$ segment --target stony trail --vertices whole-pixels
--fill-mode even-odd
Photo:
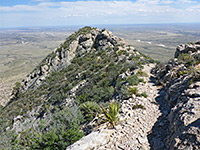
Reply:
[[[107,129],[107,126],[105,125],[99,128],[95,131],[80,140],[68,148],[68,150],[84,149],[105,150],[142,150],[157,149],[161,149],[165,150],[164,138],[159,137],[164,134],[166,131],[166,129],[162,127],[165,125],[165,119],[160,119],[163,118],[163,113],[167,110],[161,110],[165,104],[162,101],[162,99],[159,99],[161,88],[160,86],[156,86],[153,79],[153,75],[151,73],[151,69],[155,66],[153,64],[145,65],[142,71],[146,73],[149,76],[143,77],[144,81],[137,86],[138,92],[137,96],[133,94],[132,97],[127,100],[123,100],[121,104],[120,120],[121,120],[119,124],[113,129]],[[144,92],[148,95],[147,98],[138,95]],[[159,128],[156,132],[153,128]],[[161,108],[160,104],[164,105]],[[141,108],[136,108],[138,106]]]
[[[155,75],[151,74],[151,69],[155,67],[156,66],[149,66],[145,65],[143,71],[147,73],[148,75],[149,76],[145,78],[146,82],[145,84],[139,84],[138,89],[138,90],[141,94],[143,92],[147,93],[148,97],[148,100],[155,104],[159,106],[159,107],[154,110],[160,113],[159,114],[159,115],[153,117],[157,117],[157,120],[152,127],[152,128],[148,134],[148,141],[150,145],[150,148],[148,149],[157,150],[167,150],[166,145],[166,138],[168,134],[169,126],[168,118],[167,117],[170,110],[168,105],[164,98],[166,93],[165,92],[162,88],[162,86],[160,86],[156,85],[154,76]]]

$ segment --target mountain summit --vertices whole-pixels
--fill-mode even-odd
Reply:
[[[42,63],[24,80],[22,84],[23,84],[24,89],[30,88],[31,87],[40,85],[40,82],[45,79],[45,77],[49,75],[49,73],[53,72],[54,71],[59,71],[66,67],[70,65],[75,56],[81,57],[87,53],[96,52],[103,50],[108,50],[110,51],[114,49],[121,49],[126,50],[129,48],[130,50],[134,50],[132,47],[125,45],[125,41],[115,36],[109,31],[105,29],[104,30],[100,30],[95,28],[88,27],[84,27],[77,32],[68,37],[64,43],[60,45],[60,47],[56,49],[42,61]]]

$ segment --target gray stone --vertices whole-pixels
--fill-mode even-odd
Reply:
[[[86,136],[81,139],[75,143],[68,147],[67,148],[66,150],[90,150],[95,148],[96,147],[100,147],[100,146],[105,144],[108,143],[111,135],[114,131],[112,130],[100,130],[102,131],[97,131],[93,132]]]
[[[43,74],[47,73],[49,68],[48,65],[43,65],[45,66],[42,66],[40,70],[41,72],[41,74]]]

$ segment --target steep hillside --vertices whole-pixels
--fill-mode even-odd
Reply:
[[[153,60],[140,53],[132,47],[128,45],[121,39],[115,36],[106,29],[100,30],[95,28],[85,27],[68,37],[64,43],[62,44],[43,60],[38,67],[33,70],[21,83],[17,83],[13,90],[13,97],[10,101],[4,108],[0,108],[0,130],[1,134],[0,141],[0,149],[9,149],[26,149],[64,149],[69,145],[81,138],[88,130],[86,126],[95,116],[90,114],[86,108],[91,107],[94,111],[98,104],[105,104],[113,99],[119,100],[118,101],[127,99],[131,96],[130,87],[145,81],[139,78],[137,73],[133,70],[140,69],[145,64],[152,63]]]

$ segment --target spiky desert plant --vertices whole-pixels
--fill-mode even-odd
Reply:
[[[104,122],[109,122],[112,127],[114,127],[117,123],[119,121],[119,117],[120,103],[116,101],[115,101],[111,103],[110,104],[108,108],[106,108],[102,106],[100,106],[101,108],[101,112],[102,110],[103,117],[100,118],[103,119]]]
[[[96,117],[97,113],[101,112],[100,111],[100,108],[98,104],[94,102],[93,102],[88,101],[80,105],[80,109],[82,113],[83,114],[85,119],[87,120],[85,121],[91,121]]]

